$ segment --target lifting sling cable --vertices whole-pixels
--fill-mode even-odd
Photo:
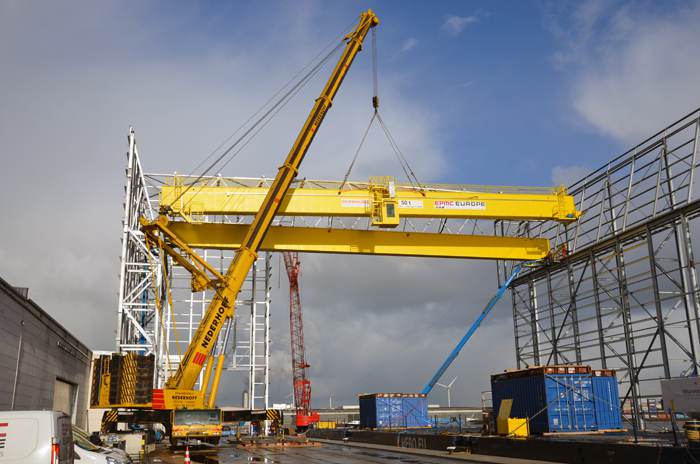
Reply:
[[[260,125],[276,115],[290,100],[303,87],[319,72],[322,67],[344,44],[342,41],[327,54],[309,71],[299,80],[261,116],[219,156],[192,182],[175,198],[172,203],[176,202],[208,174],[228,155],[252,133],[252,137],[248,140],[244,146],[248,144],[252,138],[259,133],[260,129],[256,130]],[[231,158],[235,157],[242,150],[237,150]]]
[[[378,66],[377,59],[378,55],[377,50],[377,44],[376,31],[372,29],[372,55],[373,77],[373,93],[374,93],[372,101],[376,117],[378,119],[381,126],[404,171],[410,183],[413,185],[413,181],[411,179],[411,175],[420,189],[422,190],[422,186],[418,180],[414,172],[411,168],[406,158],[398,147],[398,145],[381,117],[379,113],[378,74]]]
[[[372,105],[374,110],[372,116],[348,169],[340,186],[338,192],[339,193],[346,184],[360,152],[365,142],[367,136],[375,120],[379,121],[386,138],[394,153],[409,183],[418,190],[423,191],[423,187],[395,140],[381,116],[379,112],[378,78],[377,47],[376,30],[372,29],[372,78],[373,90]]]
[[[370,122],[365,131],[363,135],[360,143],[356,151],[354,156],[341,184],[338,189],[338,194],[340,194],[343,188],[346,184],[360,152],[365,142],[366,138],[373,123],[377,115],[376,110],[371,117]]]
[[[426,384],[421,392],[423,394],[429,394],[448,368],[450,367],[464,346],[470,339],[493,308],[505,293],[514,279],[518,276],[524,267],[533,267],[542,261],[540,260],[533,260],[515,264],[509,276],[493,297],[489,301],[475,321],[471,325],[465,334],[440,366],[427,384]]]

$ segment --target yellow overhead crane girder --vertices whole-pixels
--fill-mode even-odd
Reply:
[[[269,230],[260,246],[260,250],[277,252],[288,251],[351,254],[362,254],[423,257],[524,260],[542,259],[549,253],[550,247],[548,239],[406,232],[375,230],[329,229],[310,227],[293,227],[273,226]],[[226,249],[236,249],[240,247],[248,226],[239,224],[204,223],[198,224],[179,221],[168,223],[167,228],[191,248]]]
[[[561,222],[573,222],[581,215],[565,188],[459,186],[455,185],[433,185],[417,187],[409,184],[397,184],[392,177],[372,177],[368,183],[302,180],[292,188],[281,202],[278,214],[286,216],[351,217],[371,217],[371,225],[384,229],[398,227],[401,218],[428,219],[553,220]],[[331,228],[274,226],[270,228],[261,245],[261,250],[454,258],[532,260],[545,257],[551,250],[549,241],[541,238],[502,237],[494,236],[412,232],[389,232],[377,229],[363,230]],[[206,180],[206,184],[186,186],[182,177],[174,176],[171,185],[162,185],[160,193],[161,211],[170,217],[183,217],[185,221],[171,221],[162,216],[156,225],[182,248],[194,255],[191,248],[239,249],[248,225],[214,223],[202,220],[204,216],[228,215],[243,216],[256,214],[268,190],[267,186],[251,185],[252,179],[220,178]]]
[[[552,220],[564,222],[574,222],[581,214],[576,210],[573,197],[568,195],[563,187],[545,190],[524,188],[501,191],[496,186],[485,191],[470,190],[417,188],[386,181],[379,183],[367,183],[365,188],[344,189],[314,188],[297,187],[291,188],[282,200],[278,214],[284,216],[372,217],[372,224],[381,227],[395,227],[401,218],[487,219],[494,220]],[[160,205],[170,215],[180,215],[187,219],[199,215],[254,215],[259,209],[268,191],[267,187],[195,186],[187,189],[176,180],[174,185],[161,186]],[[394,211],[393,220],[387,216],[387,207]]]

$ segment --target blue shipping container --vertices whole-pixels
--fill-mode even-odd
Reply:
[[[428,415],[426,395],[415,393],[410,394],[402,393],[376,393],[359,396],[360,412],[360,424],[361,428],[384,429],[428,427],[431,425]]]
[[[502,400],[510,398],[513,402],[510,417],[529,418],[531,433],[564,432],[577,432],[594,431],[598,429],[590,369],[586,366],[549,366],[495,375],[491,378],[494,413],[497,414]]]
[[[623,429],[618,385],[614,370],[597,370],[592,373],[593,394],[595,402],[596,416],[599,430]]]

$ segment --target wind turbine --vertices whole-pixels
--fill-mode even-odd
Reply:
[[[453,380],[448,384],[447,385],[439,383],[439,382],[435,384],[446,389],[447,391],[447,395],[448,407],[451,407],[451,389],[454,383],[458,377],[456,375]]]

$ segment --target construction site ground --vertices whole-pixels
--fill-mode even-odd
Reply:
[[[252,462],[287,464],[308,463],[348,464],[371,463],[409,463],[414,464],[467,462],[476,463],[527,464],[547,464],[543,461],[491,456],[479,456],[460,453],[450,454],[440,451],[408,449],[399,449],[387,446],[367,444],[343,444],[331,443],[324,440],[313,440],[321,446],[241,446],[233,444],[226,444],[213,448],[190,449],[190,458],[192,463],[221,464]],[[159,447],[143,461],[148,464],[183,464],[185,457],[185,450]]]

